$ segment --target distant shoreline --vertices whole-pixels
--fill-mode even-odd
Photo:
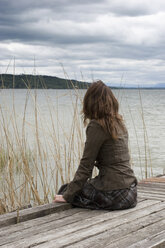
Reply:
[[[90,85],[92,83],[87,82],[69,79],[65,79],[54,76],[41,75],[21,74],[17,75],[9,74],[0,74],[0,88],[3,89],[14,89],[12,88],[19,89],[24,89],[28,88],[33,89],[77,89],[75,88],[82,89],[87,89]],[[145,87],[139,86],[141,87],[127,86],[116,86],[112,85],[112,86],[107,85],[112,89],[134,89],[139,90],[137,89],[149,90],[147,89],[154,90],[161,90],[165,89],[165,84],[162,84],[162,86],[159,84],[152,87]]]
[[[113,90],[154,90],[152,91],[157,90],[165,90],[165,88],[141,88],[143,87],[139,88],[130,88],[124,87],[126,88],[120,87],[113,87],[107,86],[109,87]],[[77,89],[82,90],[86,90],[86,88],[78,88],[74,87],[76,88],[29,88],[32,90],[38,89],[39,90],[73,90]],[[18,88],[16,87],[12,88],[12,87],[10,88],[0,87],[0,90],[10,90],[14,89],[18,90],[27,89],[29,89],[25,87],[23,88]]]

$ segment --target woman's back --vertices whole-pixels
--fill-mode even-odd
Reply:
[[[88,126],[89,126],[95,131],[88,134],[88,139],[96,139],[91,135],[95,132],[95,136],[103,136],[104,140],[102,145],[99,150],[95,163],[99,170],[99,174],[96,178],[91,180],[91,182],[96,188],[104,191],[129,187],[136,179],[134,175],[133,171],[130,166],[130,159],[128,147],[128,134],[126,128],[125,130],[121,129],[120,134],[117,140],[114,140],[107,134],[96,120],[91,120]],[[97,142],[95,145],[97,146]]]

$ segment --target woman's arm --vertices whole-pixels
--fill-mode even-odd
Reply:
[[[86,140],[83,155],[78,168],[76,172],[73,180],[68,184],[67,189],[63,196],[64,199],[68,202],[72,202],[73,199],[76,193],[78,193],[83,187],[88,178],[91,178],[95,160],[96,160],[99,150],[106,138],[106,135],[103,129],[97,122],[93,120],[89,124],[86,131]]]

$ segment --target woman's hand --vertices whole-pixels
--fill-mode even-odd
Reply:
[[[66,201],[63,197],[63,195],[55,195],[55,197],[53,201],[54,202],[56,202],[61,203],[59,202],[65,203]]]

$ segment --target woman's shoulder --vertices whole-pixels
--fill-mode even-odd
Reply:
[[[94,130],[92,131],[98,133],[99,132],[105,135],[105,132],[103,128],[99,122],[95,119],[94,119],[90,120],[90,121],[87,127],[87,131],[89,129]]]
[[[94,119],[90,120],[90,122],[88,124],[88,126],[101,127],[102,127],[96,119]]]
[[[92,119],[92,121],[91,119],[87,126],[87,130],[86,131],[90,129],[94,131],[92,132],[95,132],[95,134],[99,132],[103,134],[102,135],[106,136],[107,139],[112,139],[111,135],[105,131],[101,124],[96,119]],[[128,139],[128,132],[126,127],[123,123],[123,127],[117,127],[119,128],[118,130],[119,136],[117,140],[118,141],[119,141],[125,137],[125,138],[127,137]]]
[[[92,119],[88,124],[86,129],[86,133],[88,137],[92,137],[92,140],[95,136],[95,138],[97,137],[98,139],[98,136],[100,140],[106,140],[107,138],[107,136],[103,128],[97,121],[98,120]]]

